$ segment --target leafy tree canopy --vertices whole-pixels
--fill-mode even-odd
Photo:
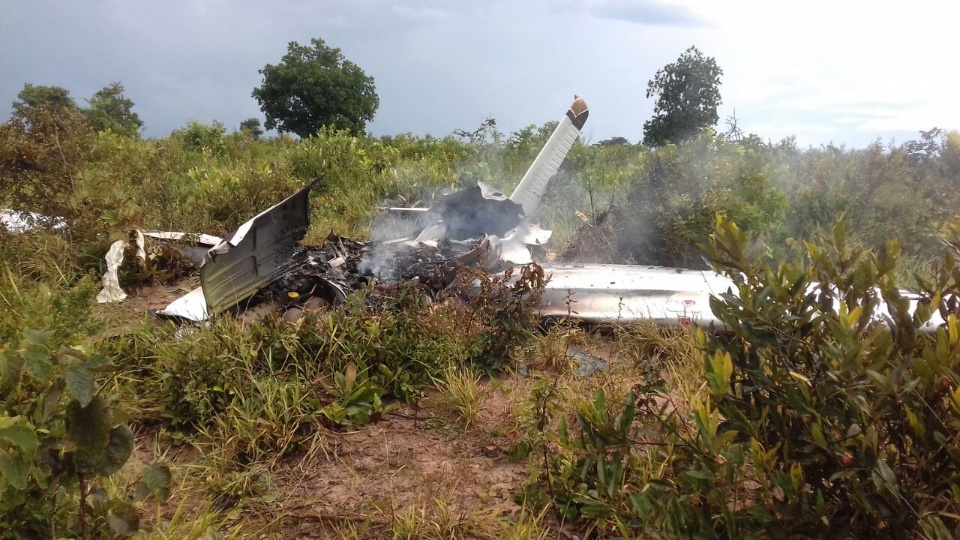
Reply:
[[[366,123],[372,119],[379,104],[373,78],[365,74],[362,69],[345,58],[339,48],[328,47],[322,39],[313,38],[310,46],[303,46],[294,41],[289,43],[287,53],[277,65],[269,64],[259,71],[264,78],[261,86],[253,90],[252,96],[257,99],[266,118],[265,128],[290,132],[305,138],[326,126],[349,130],[358,134],[364,134]]]
[[[263,135],[264,131],[261,126],[260,120],[256,118],[248,118],[240,123],[240,131],[248,134],[255,139],[259,139]]]
[[[644,144],[651,146],[661,146],[669,142],[676,143],[693,137],[704,128],[716,125],[718,119],[717,108],[721,101],[719,89],[722,70],[713,57],[706,57],[695,47],[690,47],[674,62],[661,68],[648,83],[646,98],[657,97],[653,118],[644,123]]]
[[[95,93],[87,102],[89,106],[84,110],[84,114],[91,127],[97,131],[104,131],[108,129],[115,133],[132,138],[138,138],[143,123],[137,114],[131,110],[134,103],[124,96],[124,86],[118,82],[114,82]]]
[[[49,86],[28,84],[18,93],[17,99],[13,103],[13,119],[29,124],[36,119],[38,114],[43,111],[56,116],[60,116],[65,112],[74,112],[78,109],[75,101],[70,96],[68,90],[58,86]]]

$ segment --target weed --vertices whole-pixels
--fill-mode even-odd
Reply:
[[[449,412],[456,416],[463,425],[464,429],[468,429],[479,417],[488,388],[480,383],[480,378],[473,369],[465,367],[451,366],[446,371],[441,378],[435,378],[434,383],[439,393],[436,399],[436,403],[441,409]]]

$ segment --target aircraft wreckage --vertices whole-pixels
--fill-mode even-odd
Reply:
[[[144,237],[163,242],[181,242],[180,253],[200,265],[200,286],[169,304],[158,315],[199,322],[223,312],[282,308],[288,311],[339,303],[371,282],[387,285],[410,280],[438,293],[454,281],[459,266],[481,266],[492,273],[534,261],[531,249],[546,243],[552,234],[530,220],[588,117],[588,106],[580,97],[576,98],[510,197],[482,183],[442,197],[428,208],[388,208],[390,212],[413,213],[425,222],[415,234],[386,241],[361,242],[330,234],[321,246],[301,245],[309,226],[309,185],[240,226],[227,238],[166,232],[135,232],[136,256],[144,258]],[[710,297],[737,290],[731,280],[714,272],[649,266],[602,264],[553,264],[537,260],[548,279],[541,298],[540,313],[543,318],[570,318],[593,324],[626,323],[647,319],[663,326],[720,324],[709,307]],[[117,281],[117,272],[126,243],[119,240],[107,255],[108,268],[99,302],[122,300],[124,295]],[[926,326],[934,329],[943,321],[931,320]]]

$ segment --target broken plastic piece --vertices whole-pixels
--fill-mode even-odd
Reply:
[[[0,224],[10,232],[16,234],[21,234],[39,227],[49,227],[55,230],[61,229],[66,226],[66,222],[63,218],[57,217],[50,217],[31,212],[23,212],[7,209],[0,209]]]

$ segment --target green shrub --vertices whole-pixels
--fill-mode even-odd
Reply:
[[[910,299],[898,288],[894,271],[899,256],[895,241],[879,252],[849,248],[842,227],[820,245],[806,244],[803,260],[770,266],[763,248],[728,221],[719,220],[708,251],[716,269],[734,280],[737,291],[714,298],[711,307],[727,331],[701,336],[708,357],[703,375],[711,395],[695,399],[688,415],[654,372],[622,401],[611,402],[602,390],[575,415],[575,427],[562,418],[552,438],[558,445],[547,461],[550,491],[560,513],[590,519],[603,530],[617,530],[626,537],[638,534],[699,537],[950,538],[960,532],[960,456],[956,443],[960,434],[960,323],[955,316],[960,274],[951,252],[944,257],[936,280],[926,283],[916,299]],[[938,313],[947,323],[931,332],[924,326]]]
[[[534,265],[520,269],[517,276],[491,276],[478,272],[465,273],[459,282],[469,284],[478,279],[479,290],[467,287],[460,291],[468,300],[435,305],[422,289],[403,283],[384,296],[370,288],[350,297],[345,305],[320,313],[308,313],[294,325],[274,316],[249,325],[228,316],[216,320],[208,327],[179,330],[171,324],[159,327],[144,326],[128,334],[102,342],[99,347],[103,354],[123,366],[116,380],[122,403],[136,411],[137,420],[144,423],[162,422],[169,427],[189,432],[209,427],[212,420],[238,405],[249,409],[249,396],[262,393],[260,385],[265,378],[305,387],[303,394],[319,398],[304,402],[304,418],[334,427],[349,427],[376,419],[387,410],[381,400],[390,399],[412,400],[452,365],[472,364],[490,373],[510,364],[512,354],[531,333],[535,316],[533,299],[542,286],[543,272]]]
[[[162,466],[148,465],[131,493],[110,497],[102,484],[102,478],[113,475],[126,463],[134,447],[134,435],[121,419],[115,415],[111,396],[98,390],[94,377],[115,369],[102,357],[88,354],[80,347],[70,347],[60,344],[53,331],[25,330],[18,348],[0,349],[0,511],[0,528],[14,537],[60,537],[66,534],[82,538],[99,537],[108,529],[121,536],[132,536],[140,526],[137,507],[122,498],[126,494],[139,501],[151,494],[164,497],[169,489],[169,472]]]

